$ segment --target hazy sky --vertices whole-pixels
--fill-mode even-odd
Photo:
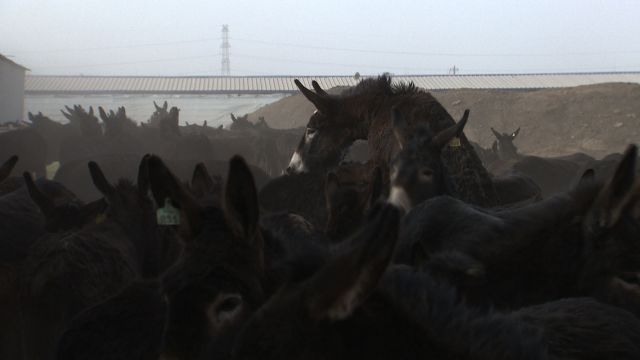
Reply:
[[[462,74],[491,73],[612,71],[640,71],[640,0],[567,0],[451,1],[368,0],[364,1],[330,0],[276,0],[272,1],[256,0],[200,1],[188,0],[0,0],[0,52],[31,69],[33,74],[176,75],[220,75],[221,26],[228,23],[230,31],[231,75],[316,74],[377,74],[387,71],[397,74],[446,74],[454,64]]]

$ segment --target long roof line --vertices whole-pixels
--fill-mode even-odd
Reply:
[[[25,93],[30,94],[255,94],[294,93],[298,91],[293,81],[296,77],[307,86],[311,86],[311,80],[317,80],[324,89],[339,86],[354,86],[358,81],[352,76],[345,75],[329,76],[324,75],[314,76],[277,75],[273,76],[86,76],[28,75],[26,79]],[[590,73],[552,73],[530,74],[475,74],[453,75],[393,75],[394,81],[414,82],[416,86],[431,90],[470,89],[521,90],[548,88],[556,88],[614,82],[635,83],[640,84],[640,72],[594,72]]]

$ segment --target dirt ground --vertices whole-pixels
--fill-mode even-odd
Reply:
[[[596,157],[601,157],[612,152],[622,152],[627,144],[640,142],[640,84],[610,83],[567,88],[526,91],[463,90],[432,92],[457,121],[467,107],[472,111],[465,132],[468,137],[486,147],[490,147],[494,139],[490,126],[501,132],[513,132],[520,126],[521,132],[515,142],[521,153],[548,156],[562,155],[577,152],[584,152]],[[261,115],[273,128],[291,128],[305,125],[315,108],[300,94],[291,96],[265,106],[250,114],[249,119],[254,121]],[[331,89],[334,94],[342,89]]]

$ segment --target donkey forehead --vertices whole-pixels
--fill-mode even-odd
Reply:
[[[316,110],[310,118],[307,127],[316,128],[326,128],[335,127],[344,128],[341,121],[337,120],[340,116],[340,113],[335,114],[333,113],[329,115],[320,112]]]
[[[185,254],[182,259],[168,270],[163,279],[163,286],[166,292],[171,293],[176,293],[190,287],[208,288],[212,290],[233,289],[237,290],[255,285],[258,274],[251,266],[235,264],[231,261],[224,261],[224,254],[219,254],[218,259],[212,259],[202,254]]]

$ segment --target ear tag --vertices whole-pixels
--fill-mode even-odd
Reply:
[[[106,215],[105,213],[101,213],[96,216],[95,221],[96,224],[100,224],[106,220]]]
[[[461,147],[461,142],[459,137],[455,137],[450,141],[449,146],[452,147],[456,148],[457,147]]]
[[[157,221],[158,225],[180,225],[180,213],[178,209],[172,206],[170,198],[166,198],[163,207],[157,210]]]

